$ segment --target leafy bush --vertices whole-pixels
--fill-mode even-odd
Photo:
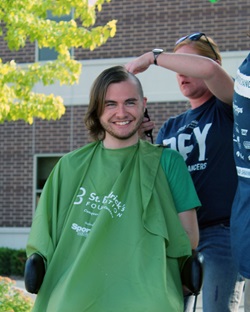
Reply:
[[[12,253],[12,250],[8,248],[0,248],[0,275],[5,275],[9,276],[11,274],[10,261]]]
[[[26,257],[26,253],[24,249],[19,249],[19,250],[7,248],[3,247],[4,248],[0,248],[0,275],[5,276],[23,276],[24,272],[25,263],[27,258]]]
[[[13,250],[12,257],[11,255],[10,265],[11,275],[18,276],[23,276],[24,272],[25,263],[27,258],[26,255],[26,253],[24,249],[19,249],[21,250]]]
[[[3,312],[30,312],[34,303],[32,299],[21,290],[15,288],[15,281],[14,281],[9,278],[0,276],[0,311]]]

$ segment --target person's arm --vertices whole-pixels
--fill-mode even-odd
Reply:
[[[197,247],[199,240],[199,231],[196,210],[196,208],[201,206],[201,204],[198,197],[190,174],[187,168],[184,160],[182,156],[176,151],[166,148],[163,151],[162,162],[161,160],[162,167],[166,175],[172,195],[175,206],[177,212],[182,225],[188,236],[190,240],[191,248],[194,249]]]
[[[218,98],[225,103],[232,105],[233,94],[234,90],[234,84],[233,80],[220,65],[216,62],[209,58],[198,55],[191,54],[171,53],[161,53],[157,59],[157,64],[162,67],[183,75],[201,79],[203,79],[210,91]],[[150,65],[154,64],[153,52],[149,52],[144,54],[132,61],[126,64],[125,66],[128,71],[136,74],[140,73],[146,70]]]
[[[197,248],[199,241],[199,233],[198,224],[197,220],[196,209],[192,209],[178,214],[182,225],[186,232],[189,238],[191,245],[191,247],[193,250]]]
[[[153,130],[155,127],[155,125],[153,121],[148,120],[148,118],[146,117],[144,117],[143,121],[138,131],[139,132],[139,136],[141,139],[146,140],[146,136],[145,132],[148,131]]]

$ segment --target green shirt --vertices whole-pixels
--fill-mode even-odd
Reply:
[[[38,206],[32,226],[27,248],[28,257],[36,251],[46,259],[47,268],[44,280],[37,297],[33,311],[54,312],[84,311],[93,312],[162,312],[183,310],[183,300],[179,266],[181,260],[190,254],[191,250],[188,238],[180,223],[168,183],[173,184],[171,189],[184,193],[191,192],[190,201],[190,209],[199,206],[198,200],[185,165],[179,179],[189,180],[190,188],[177,190],[174,184],[177,177],[173,172],[177,171],[178,164],[184,162],[177,152],[163,148],[153,146],[147,142],[140,141],[137,145],[126,148],[113,150],[103,148],[100,142],[90,144],[63,157],[56,166],[47,181]],[[169,175],[167,179],[161,164]]]

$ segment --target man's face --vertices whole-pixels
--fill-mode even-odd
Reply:
[[[138,139],[138,130],[142,122],[143,118],[144,109],[146,105],[146,98],[141,99],[139,95],[136,83],[133,81],[129,80],[124,82],[110,84],[107,90],[105,99],[104,110],[100,118],[100,122],[105,131],[104,146],[108,148],[117,148],[126,147],[137,143]]]

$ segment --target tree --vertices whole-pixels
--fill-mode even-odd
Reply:
[[[78,82],[81,70],[81,64],[77,61],[73,59],[69,52],[69,48],[83,48],[93,50],[97,47],[105,43],[109,38],[114,36],[116,31],[116,20],[109,21],[106,25],[102,26],[94,27],[96,20],[96,10],[101,11],[103,3],[111,0],[13,0],[1,0],[0,7],[0,20],[3,27],[0,30],[0,35],[4,37],[4,30],[6,30],[4,39],[8,42],[8,46],[10,50],[18,50],[26,45],[27,39],[31,42],[37,41],[38,47],[41,48],[46,47],[53,48],[58,52],[58,56],[56,60],[47,62],[44,64],[35,63],[22,67],[13,60],[4,64],[0,58],[0,122],[21,119],[28,123],[32,124],[34,117],[45,119],[58,119],[64,114],[65,108],[61,97],[53,95],[37,94],[32,91],[33,87],[40,81],[45,85],[53,84],[58,81],[62,84],[73,84]],[[69,21],[63,21],[57,22],[46,18],[48,10],[55,16],[69,15],[73,11],[73,18]]]

